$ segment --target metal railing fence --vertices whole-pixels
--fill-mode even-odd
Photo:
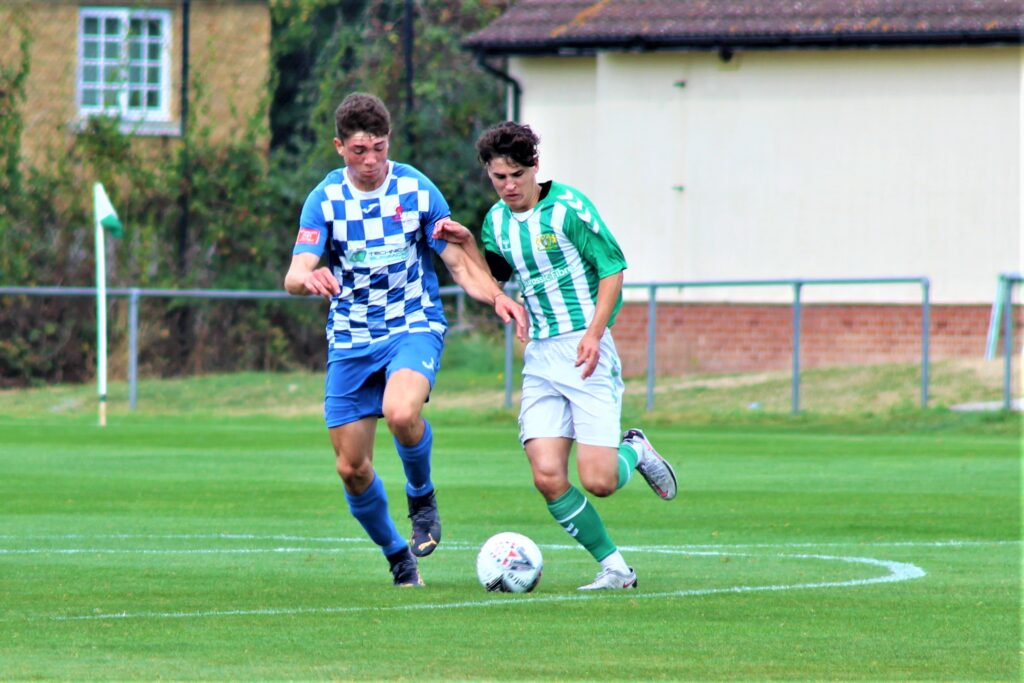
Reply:
[[[158,298],[235,299],[263,300],[282,299],[303,302],[322,302],[319,297],[297,297],[280,290],[236,290],[190,289],[128,288],[107,288],[107,296],[111,298],[128,297],[128,381],[130,410],[136,410],[138,399],[138,314],[140,299],[145,297]],[[96,296],[96,289],[92,287],[27,287],[5,286],[0,288],[0,295],[55,296]],[[465,328],[465,292],[458,286],[439,287],[441,296],[456,296],[456,316],[451,328],[456,329]]]
[[[867,278],[830,278],[690,281],[635,283],[624,284],[625,289],[646,289],[648,293],[646,398],[646,411],[653,410],[657,371],[656,362],[657,294],[660,289],[742,287],[787,286],[793,289],[792,318],[791,412],[796,415],[800,409],[800,354],[802,306],[801,293],[805,286],[829,285],[833,286],[883,284],[919,284],[922,290],[921,359],[921,377],[920,402],[922,409],[928,405],[930,325],[930,279],[923,276]],[[505,408],[512,406],[512,331],[506,327]]]
[[[1024,281],[1024,276],[1020,273],[1001,273],[998,277],[998,283],[991,316],[987,339],[985,356],[987,360],[993,360],[998,345],[1001,322],[1003,334],[1003,410],[1010,410],[1012,406],[1012,358],[1014,354],[1013,347],[1013,302],[1014,286]]]
[[[694,281],[627,283],[625,289],[647,289],[647,335],[646,410],[653,410],[657,372],[656,359],[657,293],[662,289],[787,286],[793,290],[792,316],[791,413],[796,414],[800,409],[800,352],[802,304],[801,296],[803,287],[886,284],[918,284],[922,289],[921,359],[920,407],[927,407],[929,379],[930,280],[923,276],[874,278],[834,278]],[[283,299],[320,302],[317,297],[296,297],[278,290],[234,290],[107,288],[108,297],[128,297],[129,354],[128,367],[129,401],[131,410],[137,409],[138,391],[138,310],[140,300],[145,297],[166,298],[233,299]],[[0,287],[0,295],[53,296],[95,296],[95,287]],[[505,408],[512,407],[514,344],[514,333],[511,326],[505,326],[504,393]],[[456,329],[464,326],[465,292],[457,286],[440,287],[441,296],[456,296],[456,319],[451,326]],[[516,288],[509,286],[506,290],[513,294]]]

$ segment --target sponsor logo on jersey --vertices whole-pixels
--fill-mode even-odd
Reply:
[[[557,236],[552,233],[541,233],[535,238],[534,242],[535,248],[539,251],[549,251],[556,250],[558,246]]]
[[[309,244],[316,245],[319,241],[319,231],[314,229],[300,228],[296,241],[296,244]]]
[[[378,208],[379,204],[375,202],[362,207],[362,211],[365,216],[373,212]]]
[[[571,274],[572,270],[569,266],[564,266],[559,268],[555,268],[549,271],[525,280],[525,284],[532,288],[536,288],[553,281],[559,280],[566,276]]]
[[[348,260],[353,263],[372,267],[389,265],[406,261],[408,257],[409,249],[405,244],[400,246],[383,246],[353,251],[348,256]]]

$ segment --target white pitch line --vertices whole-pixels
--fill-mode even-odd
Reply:
[[[644,599],[704,596],[718,594],[836,588],[898,582],[922,578],[927,574],[916,565],[872,558],[819,555],[794,555],[778,554],[780,558],[811,559],[877,566],[888,570],[887,574],[879,577],[828,582],[750,586],[734,586],[721,588],[691,589],[654,593],[622,592],[597,595],[593,593],[545,596],[525,595],[480,600],[379,607],[368,606],[354,607],[290,608],[243,610],[215,610],[191,612],[161,612],[119,613],[50,617],[54,621],[80,621],[138,619],[171,619],[238,616],[277,616],[307,614],[330,614],[472,608],[558,602],[575,602],[597,599]],[[700,555],[725,555],[751,557],[764,557],[747,553],[704,552]],[[676,554],[690,554],[684,550],[678,550]]]
[[[21,538],[64,540],[104,539],[189,540],[293,540],[309,542],[329,542],[361,545],[354,548],[308,547],[227,548],[187,548],[183,549],[135,548],[0,548],[0,555],[64,555],[97,554],[183,555],[242,554],[337,553],[357,551],[380,551],[365,538],[330,538],[274,535],[264,536],[238,534],[192,535],[71,535],[54,536],[25,536]],[[619,546],[620,550],[628,552],[673,553],[679,550],[697,551],[702,550],[721,551],[735,549],[783,549],[849,547],[959,547],[1021,545],[1021,540],[976,541],[972,540],[949,540],[945,541],[868,542],[784,543],[723,544],[702,544]],[[477,551],[479,544],[456,541],[447,541],[444,548],[455,551]],[[538,544],[544,550],[583,550],[577,544]],[[0,536],[0,539],[20,537]]]
[[[349,543],[367,543],[367,537],[312,537],[280,534],[274,535],[236,534],[220,533],[218,534],[71,534],[49,535],[0,535],[0,539],[12,540],[33,539],[66,540],[95,539],[115,539],[119,540],[140,539],[153,540],[172,539],[195,540],[290,540],[313,542]]]
[[[72,555],[87,554],[110,555],[132,554],[145,555],[167,555],[258,554],[262,553],[279,554],[306,553],[341,553],[367,551],[380,552],[376,546],[354,548],[294,547],[251,548],[165,549],[137,548],[116,549],[108,548],[66,548],[44,549],[35,548],[27,549],[0,549],[0,555],[34,555],[38,554],[59,555]]]

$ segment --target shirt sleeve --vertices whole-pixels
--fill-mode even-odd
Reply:
[[[436,222],[451,215],[451,211],[446,200],[438,188],[426,176],[422,176],[423,189],[427,192],[428,206],[427,211],[421,217],[421,224],[424,230],[428,245],[438,254],[442,253],[448,244],[446,240],[440,239],[435,239],[432,235]]]
[[[493,225],[490,212],[487,213],[481,231],[481,240],[483,244],[485,260],[493,277],[500,282],[506,282],[512,278],[514,271],[512,267],[500,252],[494,237]]]
[[[605,278],[627,269],[627,262],[614,236],[601,218],[596,208],[590,200],[580,193],[574,191],[574,199],[577,205],[582,204],[582,208],[578,209],[568,206],[570,218],[566,226],[566,234],[579,251],[582,257],[596,269],[599,278]]]
[[[293,255],[301,253],[312,253],[321,257],[325,248],[328,232],[328,228],[323,209],[323,202],[328,200],[320,189],[315,189],[308,196],[304,204],[299,221],[299,229],[293,249]]]

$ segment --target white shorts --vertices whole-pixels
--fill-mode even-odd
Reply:
[[[610,332],[606,330],[600,344],[600,358],[594,373],[584,381],[581,377],[582,367],[575,367],[578,344],[584,333],[580,331],[541,340],[533,340],[525,347],[520,420],[520,441],[524,444],[528,439],[548,437],[566,437],[587,445],[618,447],[621,440],[620,423],[624,386],[621,375],[621,364]]]

